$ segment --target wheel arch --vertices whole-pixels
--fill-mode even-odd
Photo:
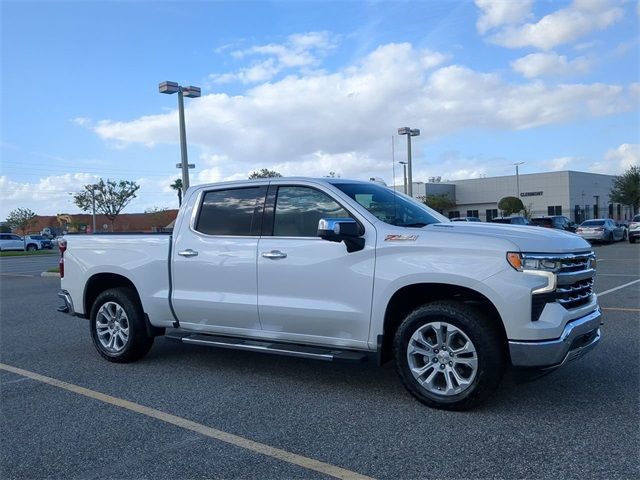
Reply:
[[[86,281],[83,298],[83,305],[86,318],[90,318],[92,308],[95,301],[100,294],[106,290],[114,288],[128,288],[132,290],[135,296],[135,299],[142,310],[144,310],[140,295],[133,282],[125,276],[120,274],[108,272],[101,272],[93,275]],[[165,329],[151,325],[148,315],[144,312],[144,316],[147,332],[151,336],[156,336],[164,334]]]
[[[382,338],[378,340],[379,347],[378,360],[381,365],[392,359],[393,340],[398,327],[407,315],[420,306],[437,301],[456,301],[473,306],[481,310],[487,318],[494,322],[501,336],[503,347],[508,359],[508,346],[507,337],[502,318],[498,310],[491,300],[478,291],[471,288],[457,285],[441,283],[416,283],[401,287],[392,295],[385,310]]]

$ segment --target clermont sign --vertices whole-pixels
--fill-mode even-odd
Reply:
[[[521,192],[520,195],[522,197],[538,196],[542,196],[543,195],[543,191],[538,191],[534,192]]]

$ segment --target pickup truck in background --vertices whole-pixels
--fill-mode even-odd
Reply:
[[[130,234],[68,235],[60,244],[61,299],[63,312],[89,319],[91,336],[98,353],[111,362],[130,362],[147,354],[156,336],[163,335],[186,343],[286,355],[323,360],[361,360],[374,357],[380,364],[393,360],[402,381],[411,394],[431,407],[461,410],[477,405],[496,389],[506,367],[556,368],[592,349],[600,339],[601,314],[593,288],[596,263],[590,245],[576,235],[557,230],[473,222],[452,222],[419,202],[376,183],[337,179],[279,178],[195,186],[187,191],[172,234]]]

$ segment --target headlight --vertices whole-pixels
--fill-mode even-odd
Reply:
[[[541,259],[524,257],[522,254],[515,252],[507,252],[507,261],[513,268],[519,271],[534,271],[557,272],[561,267],[560,261],[545,258]]]

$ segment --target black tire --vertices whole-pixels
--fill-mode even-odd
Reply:
[[[28,244],[26,250],[29,251],[36,251],[38,250],[37,245],[33,244]]]
[[[636,238],[634,237],[629,237],[629,243],[633,243],[632,244],[636,242]]]
[[[423,403],[434,408],[460,411],[469,409],[481,403],[495,391],[504,375],[506,359],[504,339],[497,326],[492,320],[485,317],[479,310],[458,302],[442,301],[425,305],[415,310],[406,317],[397,330],[394,340],[394,354],[396,369],[404,385],[413,396]],[[411,372],[407,352],[411,337],[420,328],[433,322],[445,322],[455,327],[467,336],[475,348],[477,356],[477,368],[475,376],[468,387],[459,393],[448,395],[436,395],[420,385]]]
[[[122,287],[107,290],[99,294],[92,306],[90,318],[90,331],[95,348],[102,357],[109,361],[117,363],[126,363],[135,361],[146,355],[153,345],[154,337],[148,335],[143,310],[134,291],[130,288]],[[108,303],[118,305],[125,311],[128,328],[128,338],[119,351],[111,351],[100,342],[96,320],[101,307]]]

